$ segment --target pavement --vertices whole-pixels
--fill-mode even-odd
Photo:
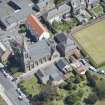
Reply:
[[[0,95],[5,101],[8,105],[14,105],[12,103],[6,95],[4,89],[2,85],[0,83]]]
[[[12,101],[12,105],[30,105],[29,100],[25,97],[22,98],[24,99],[20,101],[18,98],[19,94],[16,92],[16,88],[17,88],[16,84],[11,81],[4,76],[0,70],[0,83],[3,87],[5,92],[6,98],[7,96],[10,101],[11,103]]]

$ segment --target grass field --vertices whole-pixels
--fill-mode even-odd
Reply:
[[[101,21],[88,27],[83,29],[79,31],[74,34],[74,37],[83,50],[83,52],[89,56],[92,63],[96,66],[102,66],[100,65],[105,64],[105,20]]]

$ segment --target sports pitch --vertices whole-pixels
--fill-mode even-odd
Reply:
[[[104,64],[105,64],[105,20],[101,20],[103,21],[98,22],[95,24],[93,24],[79,31],[74,34],[74,37],[77,42],[81,47],[83,50],[83,52],[89,56],[91,62],[96,66],[100,66]]]

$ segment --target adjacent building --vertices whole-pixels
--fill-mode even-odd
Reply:
[[[64,76],[63,76],[62,72],[60,72],[58,68],[53,64],[50,65],[40,70],[38,70],[36,74],[39,79],[41,83],[46,84],[49,82],[53,84],[53,85],[57,85],[61,84],[64,80]]]
[[[32,15],[28,16],[27,19],[26,24],[28,29],[33,37],[33,39],[34,37],[36,41],[40,40],[44,38],[48,39],[49,38],[49,34],[48,30],[44,27],[37,17],[36,17]]]
[[[66,59],[62,58],[54,64],[56,64],[56,65],[63,74],[65,74],[73,70],[72,69],[72,68],[69,64]]]
[[[4,45],[1,41],[0,44],[0,58],[1,62],[7,62],[8,59],[11,53],[9,49],[5,46],[5,43]]]
[[[59,21],[64,17],[66,17],[66,15],[70,15],[71,7],[69,5],[65,4],[61,5],[51,10],[43,15],[43,18],[49,22],[52,23],[54,20]]]
[[[36,6],[37,6],[37,8],[39,11],[44,13],[54,8],[55,6],[54,0],[39,0]]]
[[[74,71],[75,69],[75,73],[76,72],[80,75],[82,76],[83,74],[84,76],[87,70],[86,66],[84,66],[81,62],[77,61],[71,64],[71,65],[73,69]]]
[[[84,10],[86,7],[86,1],[84,0],[72,0],[70,1],[71,5],[73,14],[76,15],[80,13],[80,10]]]
[[[4,30],[8,30],[16,26],[22,22],[25,21],[27,16],[31,14],[35,14],[36,12],[32,10],[32,6],[35,5],[29,0],[0,0],[0,28],[2,28]]]
[[[73,54],[76,58],[80,58],[80,52],[77,48],[77,46],[73,40],[72,38],[66,37],[68,36],[64,33],[59,33],[59,34],[54,37],[54,38],[57,43],[57,49],[62,57],[70,58]]]

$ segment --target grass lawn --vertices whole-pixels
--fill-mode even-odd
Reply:
[[[42,87],[43,86],[39,84],[36,77],[34,76],[33,76],[30,78],[20,82],[19,85],[20,87],[23,91],[24,92],[28,95],[32,95],[32,97],[36,95],[41,91]]]
[[[0,97],[0,105],[7,105],[7,103],[3,100],[1,96]]]
[[[99,16],[103,14],[103,9],[101,5],[99,4],[98,4],[91,9],[92,13],[96,16]]]
[[[90,59],[92,63],[96,66],[102,66],[100,65],[105,64],[105,20],[104,20],[102,21],[101,21],[97,23],[83,29],[75,33],[74,36],[75,39],[81,47],[84,53],[89,56]]]

